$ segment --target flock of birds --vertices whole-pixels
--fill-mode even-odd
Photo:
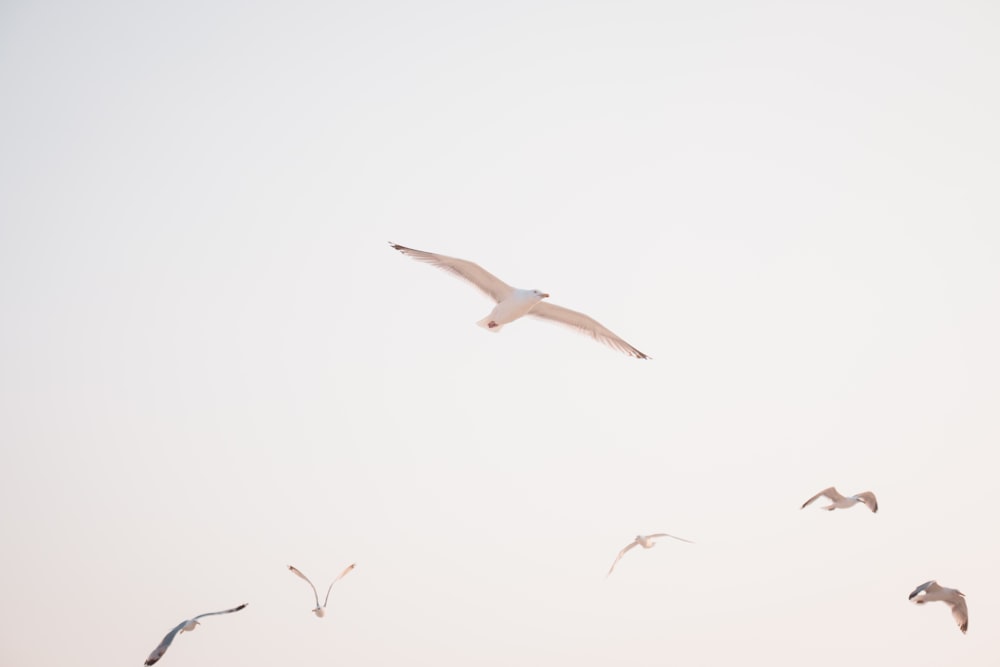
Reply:
[[[565,325],[634,358],[645,359],[649,357],[588,315],[544,301],[550,295],[541,291],[514,288],[471,261],[413,249],[390,242],[391,247],[408,256],[446,271],[469,282],[496,302],[492,311],[476,323],[489,331],[498,332],[506,325],[528,315]],[[916,605],[939,600],[948,604],[961,632],[966,634],[968,627],[968,611],[964,594],[956,589],[940,586],[934,579],[920,585],[908,596]],[[824,510],[848,509],[862,503],[873,513],[879,511],[875,493],[867,491],[848,496],[839,493],[834,486],[817,493],[802,504],[803,509],[821,497],[830,501]],[[179,634],[196,630],[200,618],[237,612],[247,607],[245,603],[231,609],[201,614],[183,621],[170,630],[145,661],[147,667],[159,661]],[[606,576],[610,576],[623,556],[638,545],[647,550],[655,546],[657,539],[667,537],[688,543],[692,541],[665,533],[656,533],[648,535],[638,535],[618,553]],[[309,584],[314,594],[316,606],[312,611],[318,618],[323,618],[333,585],[353,570],[357,564],[351,564],[335,577],[328,588],[322,606],[316,587],[300,570],[289,564],[288,569]]]

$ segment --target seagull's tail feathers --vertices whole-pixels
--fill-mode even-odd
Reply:
[[[494,321],[491,316],[488,316],[475,323],[479,326],[492,332],[497,333],[503,328],[504,324],[499,324]]]

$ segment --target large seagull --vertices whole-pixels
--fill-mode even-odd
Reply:
[[[356,564],[352,564],[347,567],[336,577],[333,580],[328,588],[325,599],[322,606],[319,605],[318,593],[312,582],[299,570],[293,566],[289,565],[288,567],[290,571],[307,582],[313,590],[316,603],[316,607],[312,611],[317,617],[321,618],[325,615],[325,611],[333,585],[340,579],[350,572],[355,568]]]
[[[465,260],[409,248],[389,242],[392,247],[406,255],[444,270],[471,283],[497,303],[491,313],[477,323],[491,332],[499,332],[504,326],[526,315],[530,315],[572,327],[598,341],[635,358],[644,359],[650,358],[589,316],[542,300],[548,298],[549,294],[537,290],[515,289],[475,263]]]
[[[968,611],[964,594],[956,589],[941,587],[934,579],[919,586],[909,595],[909,599],[918,604],[923,604],[930,601],[942,601],[947,603],[950,607],[954,618],[963,634],[967,632],[968,626]],[[923,592],[922,596],[917,595]]]
[[[158,646],[153,651],[146,660],[144,664],[149,666],[154,664],[161,659],[177,635],[185,631],[191,632],[197,628],[200,624],[198,619],[205,617],[214,615],[227,614],[239,611],[246,607],[248,603],[244,603],[236,607],[222,611],[201,614],[189,619],[183,621],[175,627],[166,635]]]

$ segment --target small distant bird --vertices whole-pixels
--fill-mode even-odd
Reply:
[[[655,538],[670,537],[677,540],[689,543],[694,543],[689,540],[664,533],[659,533],[646,536],[641,535],[637,535],[633,542],[629,544],[620,551],[608,572],[606,576],[610,576],[617,564],[626,553],[637,546],[641,546],[645,549],[649,549],[655,546]]]
[[[328,588],[325,599],[321,607],[319,603],[317,590],[311,581],[299,570],[293,566],[289,565],[288,567],[290,571],[307,582],[313,590],[316,603],[316,607],[312,611],[317,617],[322,618],[325,614],[325,608],[328,602],[330,593],[334,584],[340,579],[350,572],[355,568],[356,563],[353,563],[347,567],[333,580]]]
[[[804,508],[821,496],[825,497],[833,503],[823,508],[829,511],[836,509],[844,509],[852,507],[859,502],[863,503],[874,513],[878,511],[878,506],[876,498],[873,492],[867,491],[846,497],[839,493],[835,487],[830,487],[813,496],[801,506]]]
[[[176,636],[180,633],[186,631],[190,632],[196,629],[199,624],[198,619],[205,617],[214,615],[227,614],[239,611],[246,607],[248,603],[244,603],[236,607],[222,611],[201,614],[187,620],[183,621],[171,630],[163,639],[146,660],[144,664],[148,666],[152,665],[162,658]]]
[[[964,594],[956,589],[941,587],[934,579],[919,586],[909,595],[909,599],[918,604],[923,604],[932,601],[942,601],[947,603],[950,607],[954,618],[963,634],[967,632],[968,624],[968,611]],[[924,595],[917,597],[922,591]]]
[[[393,248],[417,260],[431,264],[471,283],[497,303],[491,313],[476,323],[492,332],[498,332],[506,325],[526,315],[530,315],[569,326],[601,343],[605,344],[630,356],[641,359],[650,358],[595,320],[585,314],[549,303],[542,303],[550,294],[537,290],[515,289],[473,262],[447,256],[412,249],[389,242]]]

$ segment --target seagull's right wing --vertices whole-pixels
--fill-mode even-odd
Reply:
[[[825,496],[834,502],[844,498],[833,486],[828,488],[819,492],[804,503],[800,509],[804,508],[821,496]]]
[[[293,566],[289,565],[289,570],[307,582],[313,590],[316,601],[316,607],[319,608],[318,592],[313,584],[303,573]]]
[[[159,645],[154,649],[146,660],[144,664],[148,666],[155,664],[165,653],[176,636],[188,622],[188,620],[184,620],[170,631],[163,639]]]
[[[909,595],[908,599],[912,599],[920,593],[931,588],[932,586],[936,586],[936,580],[930,580],[919,586]]]
[[[606,577],[610,575],[617,564],[626,553],[633,548],[639,544],[638,540],[631,543],[624,548],[620,551],[608,572]]]
[[[647,537],[653,538],[660,537],[670,537],[677,540],[693,544],[693,542],[689,540],[668,534],[664,533],[657,534],[652,534]]]
[[[466,280],[497,302],[501,301],[513,292],[513,288],[475,263],[465,260],[409,248],[390,242],[391,246],[405,255],[420,261],[425,262]]]
[[[333,580],[328,588],[325,599],[323,605],[324,609],[327,605],[330,593],[334,584],[343,577],[354,569],[357,563],[353,563],[347,567]]]
[[[966,602],[963,595],[959,593],[954,598],[954,600],[948,600],[948,604],[951,606],[952,614],[962,632],[966,634],[968,626],[968,612]]]

